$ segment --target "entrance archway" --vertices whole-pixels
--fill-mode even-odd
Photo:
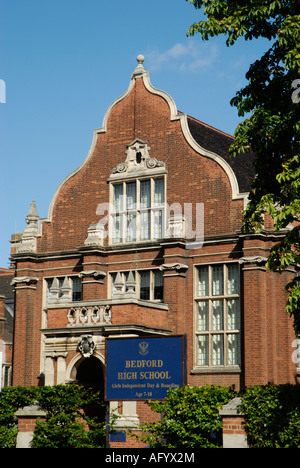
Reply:
[[[81,385],[83,385],[87,387],[91,387],[98,391],[101,391],[104,396],[104,369],[102,364],[100,360],[93,356],[82,359],[77,367],[76,378],[77,382]]]
[[[104,400],[104,366],[100,360],[93,356],[87,358],[83,358],[77,363],[76,368],[76,374],[75,379],[78,384],[90,389],[95,393],[100,391],[99,404],[91,406],[84,408],[86,414],[90,417],[96,417],[97,422],[101,423],[105,421],[106,412],[106,408]]]

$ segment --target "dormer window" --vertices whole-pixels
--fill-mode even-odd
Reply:
[[[166,171],[165,164],[155,158],[151,158],[149,153],[150,149],[147,142],[136,139],[127,148],[125,162],[119,164],[113,170],[109,179],[110,185],[110,198],[111,202],[110,219],[110,243],[114,244],[146,241],[159,239],[164,237],[165,227],[165,221],[166,183],[165,179]]]
[[[141,179],[112,185],[113,199],[112,207],[113,211],[110,218],[111,224],[111,239],[113,244],[128,242],[145,241],[159,239],[164,237],[165,221],[165,178],[161,178]]]

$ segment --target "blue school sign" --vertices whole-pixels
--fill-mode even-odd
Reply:
[[[184,386],[185,374],[184,370],[185,364],[185,349],[184,336],[170,336],[168,337],[152,337],[107,339],[106,344],[106,393],[105,398],[107,401],[132,400],[141,400],[154,399],[161,400],[165,399],[168,390],[172,388],[178,388]]]

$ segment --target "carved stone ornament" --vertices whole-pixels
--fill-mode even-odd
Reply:
[[[16,277],[11,281],[11,285],[14,286],[18,285],[19,284],[24,284],[28,285],[35,284],[39,281],[39,279],[35,277],[23,276],[25,277]]]
[[[96,348],[96,345],[93,339],[92,335],[83,335],[78,341],[78,350],[79,350],[83,357],[87,358],[92,356],[93,355]]]
[[[168,271],[173,270],[180,271],[184,271],[188,270],[189,266],[181,263],[168,263],[160,266],[159,269],[162,271]]]
[[[84,243],[85,246],[103,246],[104,232],[104,226],[99,223],[97,224],[91,224],[88,228],[88,235]]]
[[[38,227],[36,223],[39,219],[39,217],[36,206],[36,202],[32,201],[28,214],[26,218],[27,227],[25,228],[21,238],[21,242],[17,245],[17,253],[27,253],[36,252],[37,248]]]
[[[181,214],[177,214],[179,215],[171,215],[168,221],[168,226],[167,228],[166,237],[175,238],[184,238],[185,236],[185,217]]]
[[[267,257],[257,255],[257,256],[242,257],[239,261],[240,264],[264,264],[268,261]]]
[[[148,174],[153,172],[151,171],[165,171],[165,163],[154,158],[150,157],[149,153],[151,148],[148,146],[147,142],[140,139],[136,139],[127,146],[126,157],[125,161],[120,163],[113,169],[111,175],[111,179],[115,175],[126,175],[127,172],[130,175],[135,175]]]
[[[88,271],[82,271],[79,275],[79,277],[83,278],[88,277],[92,277],[96,280],[101,280],[105,278],[106,274],[106,272],[98,270],[90,270]]]

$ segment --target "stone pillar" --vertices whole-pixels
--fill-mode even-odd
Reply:
[[[231,401],[220,410],[219,409],[219,413],[222,418],[223,428],[223,448],[248,448],[247,438],[246,433],[244,427],[244,414],[238,410],[242,402],[240,398],[235,398]]]
[[[139,418],[137,414],[137,405],[136,401],[122,401],[122,414],[118,413],[119,402],[110,402],[110,410],[111,414],[119,415],[117,421],[116,419],[115,426],[116,430],[123,430],[132,429],[130,430],[136,429],[139,425]]]
[[[137,413],[137,405],[136,401],[124,401],[123,404],[123,415],[124,421],[127,425],[128,427],[135,428],[139,425],[139,419]]]
[[[15,413],[18,418],[18,433],[17,437],[16,448],[31,448],[31,444],[33,437],[34,432],[37,418],[41,418],[44,419],[46,415],[46,412],[36,405],[21,408]]]
[[[52,355],[47,355],[45,361],[45,370],[44,368],[45,376],[45,386],[53,386],[54,384],[54,360]]]
[[[62,384],[64,384],[66,379],[66,357],[67,353],[64,354],[66,355],[59,355],[57,358],[57,385]]]

